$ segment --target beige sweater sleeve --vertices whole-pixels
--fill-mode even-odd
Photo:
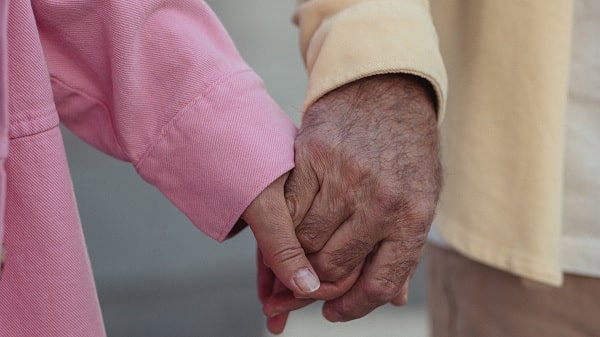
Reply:
[[[568,73],[572,20],[572,0],[554,1],[525,0],[515,1],[479,0],[431,0],[431,10],[439,33],[441,49],[447,68],[452,93],[447,102],[448,113],[440,130],[445,180],[434,222],[444,240],[466,257],[525,278],[552,285],[560,285],[562,281],[560,254],[562,222],[566,101],[568,89]]]
[[[438,114],[440,121],[444,110],[447,90],[446,74],[440,53],[436,34],[429,11],[428,0],[300,0],[293,19],[300,29],[301,50],[309,76],[307,93],[303,107],[303,111],[329,91],[348,83],[367,76],[388,73],[404,73],[413,74],[427,79],[435,90],[438,101]]]

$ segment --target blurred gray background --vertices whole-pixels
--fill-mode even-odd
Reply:
[[[267,336],[255,288],[255,243],[248,229],[227,243],[219,244],[206,237],[198,230],[154,188],[141,180],[130,165],[110,158],[92,148],[64,130],[65,141],[80,211],[106,325],[108,337],[227,336]],[[299,54],[297,32],[290,19],[295,4],[293,0],[255,0],[249,1],[213,0],[208,2],[220,17],[245,59],[263,78],[270,93],[298,124],[307,77]],[[314,305],[292,315],[285,336],[426,336],[423,309],[425,291],[421,266],[411,285],[410,304],[404,308],[383,307],[366,318],[347,324],[330,324],[320,317],[320,305]]]

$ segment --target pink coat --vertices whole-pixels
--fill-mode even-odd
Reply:
[[[5,200],[4,220],[0,225],[7,253],[6,266],[0,284],[0,337],[47,336],[101,336],[105,334],[58,124],[59,120],[80,137],[105,153],[132,163],[143,179],[159,188],[197,227],[216,240],[223,240],[250,201],[273,180],[293,167],[293,145],[296,128],[269,96],[260,79],[243,61],[215,15],[202,0],[162,0],[127,1],[121,0],[85,1],[11,0],[8,12],[8,31],[0,30],[2,64],[8,64],[8,91],[3,80],[0,84],[0,160],[5,161],[6,190],[0,191],[0,197]]]

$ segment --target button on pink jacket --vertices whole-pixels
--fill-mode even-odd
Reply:
[[[60,120],[76,134],[103,152],[132,163],[143,178],[157,187],[205,233],[218,240],[223,240],[248,204],[273,180],[293,167],[293,144],[296,128],[269,96],[259,78],[243,61],[217,19],[203,1],[155,1],[34,1],[12,0],[8,13],[8,53],[3,45],[3,59],[8,55],[8,119],[9,154],[5,166],[7,179],[5,224],[6,269],[0,284],[0,336],[103,336],[104,330],[58,124]],[[6,156],[6,140],[4,136],[0,154]]]

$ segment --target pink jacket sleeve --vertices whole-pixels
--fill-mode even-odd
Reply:
[[[3,269],[4,233],[4,220],[6,189],[6,174],[4,165],[8,155],[8,56],[7,49],[8,41],[7,36],[8,14],[8,1],[3,1],[0,4],[0,277],[1,279]]]
[[[148,0],[142,1],[100,0],[96,1],[74,0],[66,1],[34,0],[33,5],[51,77],[56,104],[63,123],[72,131],[101,151],[131,163],[145,180],[157,187],[205,233],[218,240],[223,240],[246,207],[272,181],[293,167],[293,145],[296,129],[293,124],[268,95],[260,79],[241,58],[223,27],[203,0]]]

